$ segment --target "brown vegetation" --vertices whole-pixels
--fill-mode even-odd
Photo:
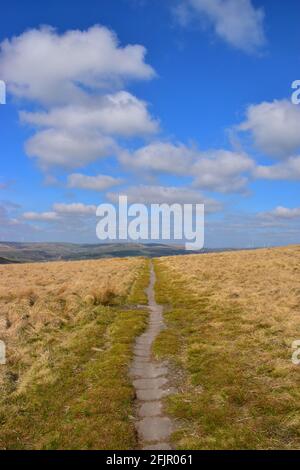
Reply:
[[[166,311],[168,329],[162,333],[155,346],[156,354],[168,357],[181,373],[177,373],[179,393],[169,400],[169,411],[181,420],[182,425],[174,437],[177,447],[188,449],[285,448],[300,448],[300,369],[292,363],[292,341],[300,339],[300,246],[292,247],[165,258],[155,261],[158,276],[157,293],[158,301],[170,306]]]
[[[72,319],[79,307],[84,304],[91,305],[106,305],[118,303],[128,295],[132,284],[137,275],[142,260],[137,258],[125,259],[127,260],[116,259],[93,261],[59,262],[30,264],[16,264],[0,266],[0,338],[6,342],[10,361],[16,361],[18,355],[23,354],[18,343],[21,336],[30,335],[46,325],[60,326]]]
[[[7,364],[0,367],[0,449],[112,449],[134,448],[136,444],[134,427],[131,418],[134,394],[128,375],[128,369],[132,355],[132,345],[136,336],[144,330],[147,312],[129,307],[137,301],[141,303],[145,301],[144,289],[148,282],[148,262],[141,258],[62,262],[0,266],[0,338],[7,343]]]

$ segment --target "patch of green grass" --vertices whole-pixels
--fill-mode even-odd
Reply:
[[[178,427],[173,436],[174,448],[181,449],[297,449],[300,444],[300,409],[299,376],[291,364],[286,346],[279,333],[267,325],[256,325],[248,319],[247,313],[241,305],[235,301],[220,303],[214,299],[210,290],[202,290],[200,294],[191,289],[189,285],[171,265],[167,266],[163,259],[155,260],[155,268],[157,277],[156,290],[156,300],[165,306],[165,320],[168,328],[160,334],[154,345],[154,352],[158,358],[167,358],[176,370],[174,381],[179,391],[166,399],[168,412],[177,420]],[[281,369],[275,366],[281,361],[286,366]]]
[[[129,295],[127,299],[127,303],[132,304],[147,305],[148,299],[145,289],[147,288],[150,281],[150,259],[145,259],[140,271],[139,276],[133,284]]]
[[[19,362],[12,367],[13,372],[23,377],[22,385],[13,387],[7,376],[6,392],[0,402],[0,449],[110,449],[123,450],[136,448],[137,444],[133,418],[134,391],[128,373],[133,354],[133,343],[136,337],[144,331],[147,321],[147,311],[126,308],[122,310],[122,306],[87,306],[82,304],[73,321],[56,328],[49,326],[39,331],[37,337],[31,337],[30,343],[26,342],[29,351],[26,363]],[[130,300],[143,299],[143,292],[147,282],[148,263],[145,263],[141,271],[141,279],[136,280]]]

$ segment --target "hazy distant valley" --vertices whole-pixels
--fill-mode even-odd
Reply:
[[[190,253],[182,247],[174,245],[156,244],[127,243],[103,244],[83,244],[61,243],[29,243],[7,242],[0,242],[0,264],[8,264],[12,262],[36,262],[66,260],[80,260],[137,256],[152,257],[169,256],[183,254]]]

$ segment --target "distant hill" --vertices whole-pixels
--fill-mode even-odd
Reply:
[[[0,264],[10,264],[15,263],[18,261],[8,259],[1,257],[0,258]]]
[[[90,244],[54,243],[29,243],[7,242],[0,242],[0,264],[6,264],[14,262],[36,262],[66,260],[78,260],[95,259],[117,257],[126,257],[137,256],[154,257],[191,254],[181,246],[150,243],[149,244],[135,243]]]

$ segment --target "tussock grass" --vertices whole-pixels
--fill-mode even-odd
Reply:
[[[263,250],[164,258],[155,261],[158,280],[156,287],[157,301],[166,305],[165,316],[168,327],[157,340],[154,349],[157,356],[169,358],[177,370],[176,381],[178,392],[168,399],[168,410],[178,420],[179,426],[173,437],[176,448],[185,449],[296,449],[300,447],[300,369],[291,363],[291,342],[300,338],[300,246]]]
[[[132,345],[136,336],[142,333],[146,325],[147,312],[130,307],[129,298],[134,291],[136,296],[141,297],[146,286],[148,263],[143,258],[63,263],[52,263],[1,267],[0,276],[8,286],[8,290],[2,290],[0,300],[2,318],[0,335],[7,341],[8,361],[7,366],[1,366],[0,432],[0,449],[131,449],[136,447],[136,436],[132,419],[134,392],[128,376],[128,368],[132,358]]]

